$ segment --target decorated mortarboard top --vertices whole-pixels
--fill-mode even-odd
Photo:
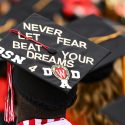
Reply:
[[[39,15],[34,13],[22,23],[13,29],[11,29],[9,34],[0,42],[0,56],[8,61],[13,64],[20,67],[21,68],[39,78],[43,81],[48,83],[66,92],[69,92],[86,74],[106,56],[109,52],[108,50],[100,46],[90,42],[86,39],[71,31],[65,28],[55,24],[49,20]],[[26,84],[22,82],[23,85],[17,85],[20,86],[26,86],[24,85]],[[33,83],[30,83],[31,87]],[[23,88],[21,88],[22,90],[23,92]]]
[[[125,113],[125,97],[123,97],[125,96],[121,97],[118,99],[109,104],[101,110],[101,113],[105,115],[113,121],[117,122],[122,125],[124,125],[125,123],[125,117],[124,119]]]
[[[71,23],[66,26],[68,28],[80,34],[81,35],[86,37],[92,41],[110,50],[112,52],[107,57],[94,68],[92,70],[90,74],[85,77],[84,81],[87,82],[95,81],[100,80],[107,76],[111,73],[112,69],[112,65],[113,61],[114,61],[118,58],[124,55],[125,55],[125,40],[124,36],[121,35],[122,33],[116,31],[111,27],[113,26],[108,25],[105,20],[101,18],[94,15],[91,15],[84,18],[82,18]]]

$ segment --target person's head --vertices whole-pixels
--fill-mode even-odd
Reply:
[[[51,118],[64,117],[65,115],[66,109],[73,104],[76,98],[76,93],[77,87],[75,86],[68,94],[61,91],[57,88],[43,81],[35,76],[30,74],[22,69],[16,66],[14,66],[13,71],[13,84],[15,92],[15,109],[17,117],[19,117],[19,120],[24,120],[24,118],[34,118],[32,117],[41,118]]]

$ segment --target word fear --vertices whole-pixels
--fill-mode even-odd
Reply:
[[[82,41],[72,40],[67,38],[57,37],[57,44],[61,44],[61,43],[66,46],[73,46],[81,48],[87,49],[87,44],[86,43]]]

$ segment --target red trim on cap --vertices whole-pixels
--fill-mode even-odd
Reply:
[[[23,125],[23,122],[19,122],[21,123],[18,123],[18,125]]]
[[[10,122],[14,122],[15,115],[14,110],[14,92],[12,84],[12,66],[9,62],[7,65],[7,73],[8,87],[8,93],[5,103],[4,119],[4,121],[9,123]]]
[[[51,122],[64,120],[64,118],[56,118],[54,119],[34,119],[28,120],[18,123],[18,125],[37,125],[37,123],[41,123],[38,125],[42,124],[40,125],[46,124]]]
[[[30,121],[29,119],[29,125],[35,125],[35,119],[31,119]]]
[[[58,121],[62,119],[60,118],[55,118],[54,121]]]
[[[42,121],[41,119],[41,124],[45,124],[48,123],[48,119],[43,119]]]

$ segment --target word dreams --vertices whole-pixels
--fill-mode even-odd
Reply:
[[[28,58],[36,60],[38,59],[39,60],[51,63],[51,62],[55,64],[63,65],[67,67],[71,67],[75,66],[73,65],[75,60],[77,60],[81,63],[85,63],[87,64],[94,65],[94,59],[90,57],[84,56],[80,54],[73,53],[67,52],[62,51],[62,54],[64,58],[63,57],[63,61],[61,58],[56,59],[54,56],[52,56],[45,54],[38,53],[39,51],[40,53],[43,48],[39,45],[31,43],[21,42],[13,41],[13,48],[16,49],[28,50],[27,53],[27,58]]]

